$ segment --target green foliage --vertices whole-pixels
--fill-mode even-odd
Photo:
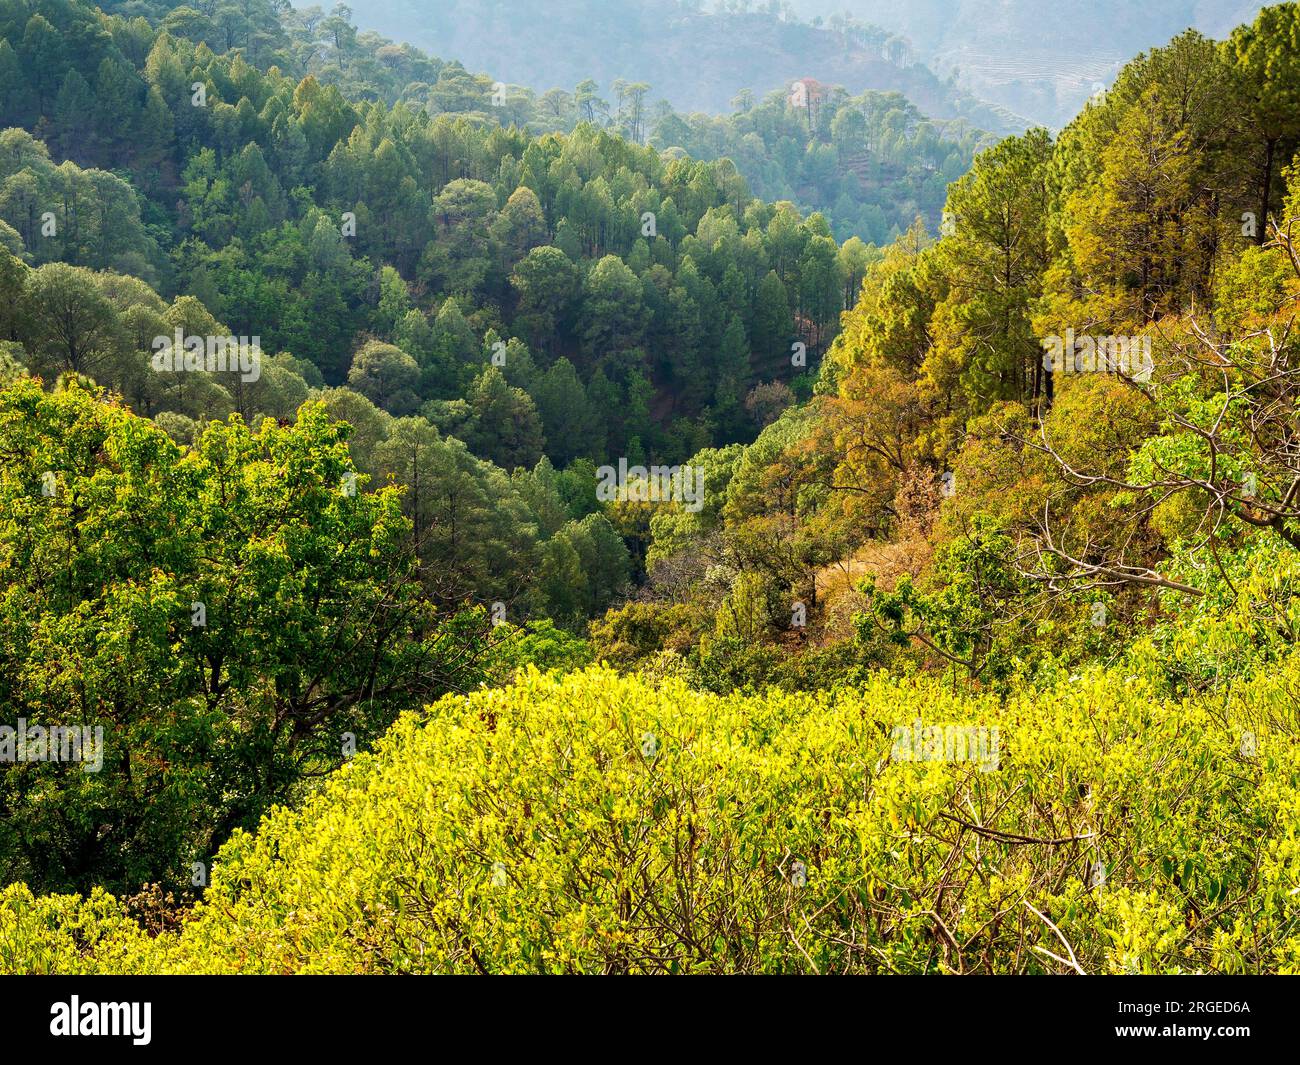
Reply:
[[[1268,9],[1220,45],[1192,31],[1139,57],[1057,137],[1036,129],[989,147],[965,123],[929,121],[896,93],[848,94],[808,79],[720,120],[651,106],[647,82],[617,80],[609,105],[594,80],[538,98],[515,85],[490,102],[491,78],[354,30],[349,14],[135,0],[110,10],[0,0],[0,128],[0,228],[0,703],[28,723],[103,727],[102,768],[23,761],[0,784],[0,972],[1299,972],[1296,715],[1300,513],[1293,441],[1300,391],[1291,318],[1300,288],[1294,3]],[[597,466],[621,457],[703,480],[701,504],[596,499]],[[256,338],[258,371],[159,365],[160,338]],[[1044,362],[1043,346],[1084,333],[1152,345],[1150,370]],[[923,726],[998,731],[993,762],[921,757],[904,739]],[[192,909],[159,910],[161,894],[216,855],[213,885]],[[836,39],[898,65],[906,49],[840,17]]]
[[[955,695],[936,682],[876,679],[838,696],[713,697],[669,678],[654,685],[598,669],[558,680],[527,672],[512,687],[449,699],[400,721],[372,755],[359,756],[298,811],[276,810],[254,835],[238,832],[219,854],[206,895],[176,932],[147,936],[107,896],[33,898],[21,884],[6,889],[0,909],[0,970],[7,972],[701,972],[1036,973],[1069,971],[1069,955],[1085,973],[1296,972],[1300,947],[1294,928],[1300,872],[1292,839],[1300,810],[1290,686],[1298,679],[1293,658],[1274,676],[1207,701],[1163,700],[1141,676],[1093,670],[1044,691],[1017,691],[1005,702]],[[986,729],[982,762],[911,760],[905,732],[918,724]]]
[[[808,111],[792,105],[790,88],[774,90],[763,101],[724,118],[695,113],[686,118],[668,111],[651,132],[652,144],[683,149],[696,159],[730,158],[762,199],[789,200],[826,215],[840,240],[856,236],[882,246],[901,236],[919,213],[937,226],[946,184],[966,172],[976,150],[990,140],[963,120],[929,120],[900,92],[868,92],[852,97],[841,88],[821,86],[807,78],[815,117],[810,128]]]
[[[819,355],[850,301],[855,256],[841,257],[823,220],[771,209],[755,200],[733,162],[670,158],[639,144],[647,121],[640,82],[621,85],[625,107],[606,130],[593,122],[536,120],[529,99],[490,107],[491,80],[351,28],[345,8],[320,20],[256,3],[206,12],[150,5],[153,23],[110,15],[96,37],[77,1],[33,25],[9,2],[0,6],[0,38],[13,37],[0,69],[27,90],[0,103],[0,122],[40,131],[50,148],[19,127],[5,132],[0,154],[0,216],[15,256],[141,276],[166,297],[193,295],[230,334],[259,338],[266,352],[290,353],[330,385],[351,384],[400,417],[459,399],[510,422],[504,441],[490,426],[465,427],[432,408],[439,428],[463,433],[481,458],[532,466],[541,447],[560,467],[584,453],[601,460],[640,449],[675,462],[701,447],[753,435],[741,405],[753,383],[792,376],[787,352],[797,339]],[[261,391],[174,382],[185,400],[161,404],[140,368],[104,365],[90,375],[148,410],[169,409],[188,417],[290,413],[298,385],[277,372]],[[488,356],[541,415],[545,445],[511,397],[481,393],[481,374]],[[374,341],[398,347],[420,367],[416,383],[404,363]],[[83,48],[55,44],[60,32],[95,38]],[[130,331],[144,351],[154,336],[138,321]],[[56,215],[56,239],[39,231],[47,208]],[[578,380],[548,374],[563,358]],[[607,406],[622,413],[609,420],[589,413]],[[72,159],[56,168],[50,150]]]
[[[0,393],[0,448],[7,457],[0,489],[0,703],[11,717],[39,723],[104,729],[103,766],[97,773],[49,762],[9,765],[0,781],[0,875],[53,889],[188,883],[190,861],[206,859],[237,825],[251,826],[272,804],[293,798],[302,778],[341,763],[345,733],[364,745],[403,709],[483,676],[487,636],[462,620],[439,620],[418,594],[397,490],[344,491],[352,470],[342,429],[310,405],[289,428],[266,419],[255,433],[238,420],[208,423],[186,450],[149,422],[70,383],[51,395],[26,379]]]
[[[963,666],[972,677],[1004,675],[1012,660],[1020,653],[1031,630],[1028,619],[1015,615],[1014,606],[1025,597],[1025,589],[1015,573],[1011,557],[1012,541],[986,519],[978,519],[970,533],[951,540],[940,549],[933,570],[934,591],[928,593],[916,587],[908,576],[902,576],[893,592],[883,592],[867,586],[871,609],[857,619],[861,638],[868,626],[882,625],[889,640],[903,647],[916,638],[953,664]]]
[[[0,131],[0,218],[11,226],[36,265],[57,261],[83,266],[134,274],[155,285],[167,271],[155,237],[142,220],[141,196],[119,176],[93,169],[85,170],[70,162],[56,167],[45,144],[19,128]]]

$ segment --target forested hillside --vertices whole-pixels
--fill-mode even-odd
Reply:
[[[1293,325],[1300,288],[1300,4],[1277,4],[1217,42],[1191,29],[1137,58],[1058,135],[1039,128],[993,142],[925,120],[904,99],[801,83],[717,116],[647,115],[635,84],[604,114],[596,85],[539,98],[307,13],[124,7],[110,15],[75,0],[0,1],[0,294],[0,718],[0,920],[0,972],[589,972],[1265,973],[1300,971],[1296,681],[1300,624],[1300,353]],[[41,730],[74,726],[83,767],[56,757]]]
[[[1090,106],[1054,143],[1042,130],[1003,140],[948,190],[949,231],[936,242],[918,228],[874,263],[819,376],[815,400],[785,413],[749,447],[709,452],[711,499],[697,515],[656,514],[649,527],[651,579],[638,600],[599,624],[604,648],[630,661],[667,646],[689,645],[703,663],[730,645],[746,662],[745,677],[824,684],[828,661],[801,672],[795,664],[811,656],[868,666],[944,668],[985,683],[1120,656],[1131,633],[1151,628],[1174,646],[1221,621],[1255,653],[1279,654],[1290,644],[1296,472],[1290,448],[1296,398],[1291,331],[1298,277],[1290,224],[1300,203],[1300,177],[1291,165],[1297,146],[1296,8],[1282,4],[1220,46],[1192,32],[1129,65],[1106,100]],[[1183,681],[1193,690],[1218,676],[1225,650],[1211,643]],[[1104,355],[1116,339],[1143,355],[1141,367]],[[736,682],[712,662],[700,675],[706,685]],[[1053,362],[1051,338],[1077,340],[1072,353]]]
[[[571,131],[584,122],[638,143],[683,148],[695,159],[732,158],[760,199],[793,201],[805,215],[816,209],[828,218],[837,237],[885,244],[905,230],[918,213],[937,227],[946,182],[968,169],[974,150],[991,139],[979,129],[1003,130],[1006,124],[995,115],[971,109],[955,110],[914,89],[907,79],[885,78],[863,92],[860,77],[832,78],[819,62],[791,63],[788,78],[765,74],[754,82],[738,82],[713,111],[674,111],[672,89],[680,80],[671,72],[648,81],[622,76],[595,77],[597,61],[606,51],[585,48],[576,53],[592,65],[555,76],[510,70],[496,51],[482,58],[482,72],[470,73],[459,59],[442,59],[353,24],[351,10],[338,4],[327,15],[318,7],[275,11],[261,1],[240,6],[216,5],[201,12],[169,2],[148,7],[153,23],[175,37],[206,44],[217,53],[235,49],[264,70],[273,65],[297,78],[310,74],[322,84],[337,86],[348,100],[401,101],[420,112],[461,116],[477,124],[516,125],[534,134]],[[527,26],[530,41],[544,41],[553,22]],[[811,59],[826,54],[824,43],[813,42],[798,53]],[[141,6],[107,4],[104,10],[136,16]],[[511,15],[513,32],[519,34],[526,13]],[[64,146],[74,159],[82,147],[71,137]],[[711,26],[732,48],[734,32]],[[695,25],[687,39],[699,40],[704,30]],[[547,53],[545,44],[536,43],[527,54]]]
[[[694,159],[731,158],[759,197],[805,204],[826,216],[836,237],[846,241],[856,237],[881,246],[901,236],[919,215],[933,231],[939,228],[947,185],[966,171],[977,148],[990,145],[994,139],[970,128],[964,121],[946,122],[927,119],[900,93],[866,93],[852,98],[842,89],[806,79],[796,82],[791,91],[777,90],[758,102],[748,93],[736,98],[737,110],[729,116],[663,114],[651,127],[650,143],[660,148],[685,150]]]

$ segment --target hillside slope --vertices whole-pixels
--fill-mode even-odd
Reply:
[[[862,691],[840,696],[712,697],[671,680],[654,683],[598,669],[556,680],[531,672],[512,687],[443,700],[425,716],[403,718],[372,756],[359,756],[299,812],[279,810],[252,836],[239,834],[221,851],[207,895],[180,929],[151,939],[109,897],[33,899],[20,885],[0,894],[0,972],[18,972],[1037,972],[1295,971],[1300,968],[1297,749],[1267,723],[1300,675],[1300,659],[1223,702],[1169,702],[1142,677],[1101,671],[1007,701],[952,697],[937,682],[876,679]],[[1259,854],[1261,835],[1278,842]]]

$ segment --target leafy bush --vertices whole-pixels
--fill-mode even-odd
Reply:
[[[209,858],[237,824],[252,827],[275,803],[294,801],[301,783],[341,764],[348,737],[363,747],[404,711],[488,678],[491,627],[483,615],[439,614],[419,595],[397,488],[348,493],[347,428],[331,422],[319,405],[305,405],[293,427],[265,419],[255,433],[237,419],[207,423],[192,449],[180,448],[160,427],[73,383],[51,395],[28,379],[0,393],[0,679],[0,725],[102,729],[100,772],[21,758],[0,775],[0,880],[23,880],[43,890],[133,889],[152,879],[176,888],[190,883],[190,862]]]
[[[600,667],[559,679],[529,670],[511,687],[444,699],[423,714],[406,714],[371,754],[358,756],[298,811],[277,809],[254,835],[238,831],[218,856],[211,887],[178,932],[149,936],[108,895],[35,897],[21,884],[0,893],[0,970],[7,972],[1063,972],[1300,972],[1300,753],[1295,744],[1300,657],[1247,687],[1203,701],[1160,700],[1146,677],[1096,669],[1070,678],[1048,693],[1022,689],[1006,699],[958,695],[931,678],[902,681],[877,675],[861,691],[839,694],[712,697],[667,677],[654,686]],[[997,766],[901,758],[895,728],[924,724],[997,728]]]

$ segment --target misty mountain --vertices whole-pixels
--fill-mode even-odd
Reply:
[[[1103,0],[917,0],[902,5],[892,0],[797,0],[794,6],[801,16],[832,27],[844,14],[905,36],[921,61],[944,76],[958,72],[958,84],[973,94],[1047,126],[1060,127],[1070,120],[1099,84],[1109,85],[1123,65],[1136,53],[1160,45],[1190,26],[1214,38],[1223,38],[1235,25],[1252,20],[1262,5],[1254,0],[1161,0],[1140,4]]]
[[[844,17],[818,25],[798,20],[787,4],[731,5],[729,10],[706,10],[704,3],[674,0],[548,0],[526,5],[500,0],[450,0],[435,6],[424,0],[355,0],[350,11],[356,24],[439,55],[457,58],[469,69],[486,71],[508,83],[544,90],[554,87],[571,88],[589,77],[606,88],[616,79],[650,83],[652,95],[683,111],[726,112],[743,89],[760,95],[804,78],[842,86],[853,94],[869,91],[900,91],[926,115],[936,118],[966,118],[980,128],[1003,133],[1026,125],[1024,120],[983,103],[925,67],[901,33]]]

